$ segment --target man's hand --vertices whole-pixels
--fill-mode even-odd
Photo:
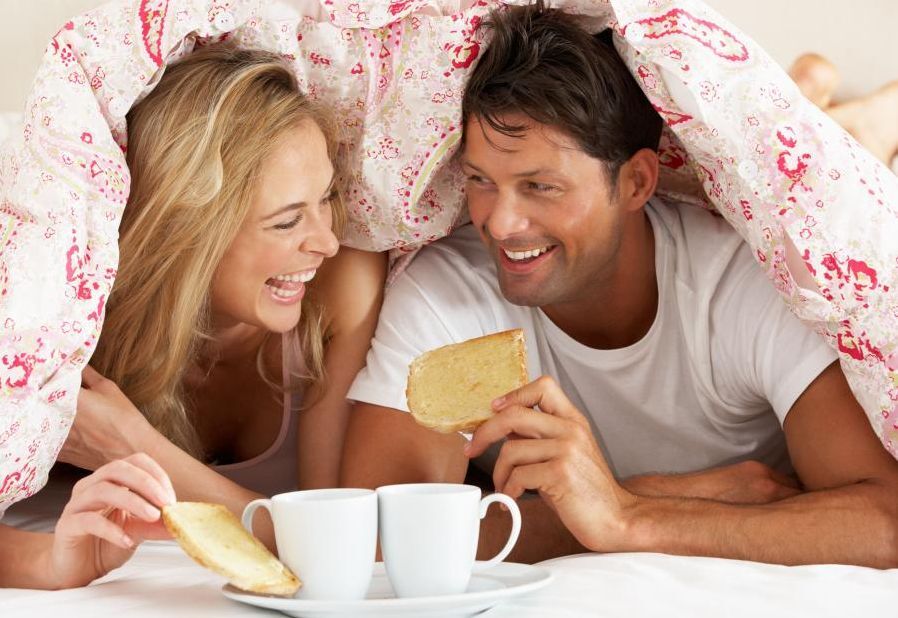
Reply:
[[[477,429],[471,441],[465,448],[465,454],[470,458],[479,456],[493,443],[507,437],[494,468],[493,478],[496,489],[516,499],[526,490],[536,490],[581,544],[592,550],[612,551],[625,533],[628,510],[635,505],[637,498],[616,482],[596,443],[587,420],[570,402],[553,379],[545,376],[493,402],[496,415]]]
[[[90,475],[82,479],[74,486],[72,495],[56,525],[52,546],[45,571],[53,588],[68,588],[84,585],[120,566],[128,559],[142,540],[171,538],[161,521],[160,508],[177,500],[168,476],[155,461],[145,454],[136,454],[127,458],[106,464]]]
[[[82,373],[82,387],[78,396],[77,411],[73,425],[60,453],[59,460],[89,470],[95,470],[112,460],[124,458],[139,450],[142,432],[154,431],[149,423],[113,381],[105,378],[88,365]]]
[[[801,487],[796,479],[781,473],[758,461],[746,461],[698,472],[668,476],[660,475],[651,475],[632,477],[624,480],[620,483],[625,489],[639,496],[657,496],[697,498],[732,504],[767,504],[788,498],[801,493]]]

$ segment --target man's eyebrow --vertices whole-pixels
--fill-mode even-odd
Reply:
[[[513,174],[513,176],[518,177],[527,177],[554,173],[549,170],[546,170],[542,168],[537,168],[537,169],[520,172]]]
[[[472,169],[478,172],[483,173],[483,171],[467,159],[463,157],[461,160],[461,164],[463,167],[467,167]]]
[[[537,169],[520,172],[513,174],[517,178],[535,176],[543,174],[553,175],[555,172],[541,168],[537,168]],[[479,173],[485,173],[481,169],[466,159],[461,159],[461,165],[470,168]]]

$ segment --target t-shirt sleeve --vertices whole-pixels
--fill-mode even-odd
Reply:
[[[409,365],[416,356],[435,348],[494,332],[496,322],[484,283],[457,252],[436,245],[424,249],[386,292],[378,323],[365,366],[357,376],[347,395],[349,399],[408,412],[405,392]]]
[[[823,370],[838,358],[837,353],[816,333],[794,316],[752,258],[748,249],[744,246],[736,256],[724,276],[712,305],[712,357],[715,385],[720,396],[741,408],[772,407],[781,424],[798,398]]]

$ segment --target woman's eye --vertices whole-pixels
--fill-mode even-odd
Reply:
[[[302,214],[300,214],[290,221],[273,225],[273,229],[284,230],[288,230],[293,228],[299,223],[302,218]]]
[[[470,182],[477,184],[487,184],[488,182],[486,179],[481,176],[475,175],[469,175],[467,179],[469,183]]]

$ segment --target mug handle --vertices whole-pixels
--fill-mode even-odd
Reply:
[[[253,517],[256,510],[261,506],[271,512],[271,501],[268,499],[256,499],[247,504],[242,514],[241,521],[244,528],[252,535],[254,534],[253,529]]]
[[[493,567],[505,559],[511,551],[519,537],[521,526],[521,516],[518,506],[514,500],[505,494],[499,493],[495,493],[483,498],[480,503],[480,520],[484,518],[490,505],[496,502],[500,502],[507,506],[512,517],[512,528],[507,543],[499,553],[489,561],[476,563],[473,568],[473,572],[479,572]]]

